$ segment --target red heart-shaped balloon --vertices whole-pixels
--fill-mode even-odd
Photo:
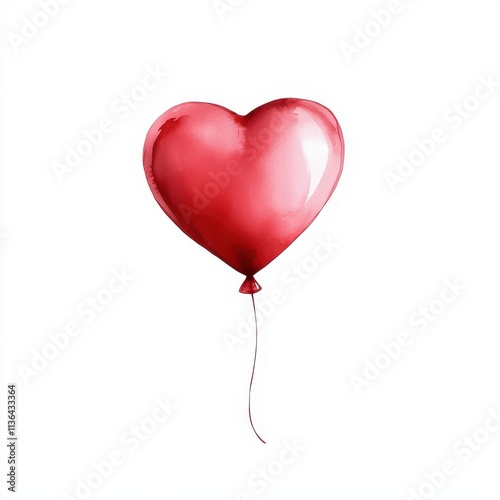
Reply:
[[[175,106],[160,116],[148,131],[144,149],[144,165],[147,179],[156,200],[164,211],[188,236],[248,278],[240,291],[253,294],[260,289],[252,276],[266,266],[293,242],[313,221],[334,191],[342,170],[344,151],[342,132],[334,115],[327,108],[313,101],[288,98],[269,102],[242,116],[220,106],[208,103],[190,102]]]

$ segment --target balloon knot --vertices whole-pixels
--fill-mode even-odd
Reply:
[[[263,289],[262,288],[258,283],[253,276],[247,276],[245,280],[241,286],[239,290],[240,293],[247,294],[253,294],[258,292]]]

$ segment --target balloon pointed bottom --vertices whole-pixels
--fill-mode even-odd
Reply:
[[[239,290],[240,293],[247,294],[253,294],[258,292],[263,289],[262,288],[253,276],[247,276],[245,280],[241,286]]]

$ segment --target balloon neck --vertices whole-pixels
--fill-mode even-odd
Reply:
[[[245,280],[241,286],[239,290],[240,293],[247,294],[253,294],[258,292],[263,289],[262,288],[258,283],[253,276],[247,276]]]

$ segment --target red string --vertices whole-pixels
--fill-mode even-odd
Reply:
[[[255,324],[255,348],[253,366],[252,371],[249,388],[248,407],[249,417],[252,428],[255,434],[259,439],[262,443],[267,444],[259,435],[255,429],[252,419],[251,408],[251,393],[255,370],[257,356],[258,342],[258,331],[256,310],[254,296],[253,292],[251,295],[254,314]]]

